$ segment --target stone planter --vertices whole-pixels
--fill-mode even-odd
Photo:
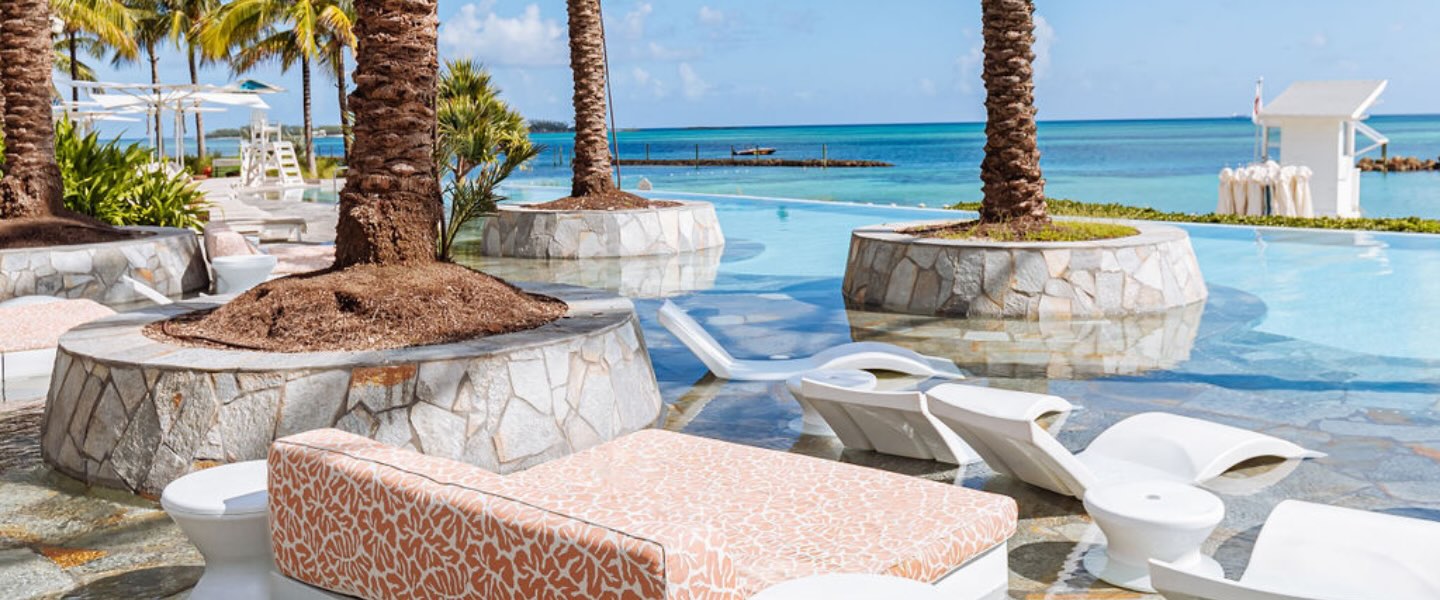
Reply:
[[[848,310],[853,340],[895,343],[921,353],[953,360],[960,368],[975,376],[1023,379],[1082,379],[1119,375],[1138,375],[1150,371],[1172,368],[1190,359],[1206,304],[1197,303],[1157,312],[1096,319],[1048,320],[953,318]]]
[[[566,300],[570,316],[537,329],[459,343],[370,352],[275,353],[189,348],[153,340],[140,333],[145,324],[210,305],[186,303],[122,314],[79,327],[61,339],[45,413],[41,442],[44,459],[59,470],[87,483],[156,495],[172,480],[204,465],[264,458],[272,439],[315,428],[336,427],[387,443],[466,462],[501,473],[523,469],[656,424],[663,405],[632,303],[615,295],[567,286],[530,284],[524,289]]]
[[[684,253],[722,246],[725,240],[712,204],[702,202],[682,202],[680,206],[634,210],[604,211],[569,211],[539,210],[520,205],[501,206],[497,215],[484,223],[483,255],[497,257],[546,258],[566,259],[663,255]]]
[[[922,238],[899,232],[914,227],[944,222],[870,226],[854,230],[842,292],[849,307],[919,315],[1040,320],[1084,319],[1160,312],[1204,301],[1208,292],[1186,232],[1176,227],[1144,223],[1132,223],[1141,232],[1136,236],[1083,242],[997,242]]]
[[[723,248],[711,248],[690,253],[622,258],[600,258],[584,260],[544,260],[496,257],[459,257],[464,263],[484,272],[509,280],[528,280],[558,283],[612,291],[628,298],[661,298],[703,291],[714,287],[722,257],[727,251]]]
[[[48,295],[74,299],[83,298],[109,305],[121,305],[146,300],[130,286],[121,282],[121,276],[128,275],[171,297],[207,289],[209,284],[205,262],[195,232],[183,229],[152,227],[129,227],[125,229],[152,232],[149,236],[111,242],[65,246],[0,250],[0,301],[25,295]]]

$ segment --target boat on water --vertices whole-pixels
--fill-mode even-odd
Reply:
[[[736,150],[732,145],[731,152],[731,156],[754,156],[771,155],[775,153],[777,149],[756,146],[751,148]]]

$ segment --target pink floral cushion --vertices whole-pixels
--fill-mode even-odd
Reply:
[[[273,273],[284,275],[309,272],[328,268],[333,265],[335,258],[335,245],[321,245],[282,243],[265,245],[265,252],[277,258],[277,265]]]
[[[116,314],[112,309],[87,299],[66,299],[49,302],[0,306],[0,342],[0,352],[10,352],[43,349],[56,347],[60,336],[74,327],[84,323]]]
[[[657,430],[645,430],[505,478],[504,489],[516,497],[600,525],[635,532],[641,519],[706,524],[721,530],[746,596],[786,580],[824,573],[888,574],[934,583],[978,555],[1005,542],[1015,531],[1018,510],[1012,498],[868,468]]]
[[[212,260],[217,257],[258,254],[260,252],[246,240],[242,234],[234,230],[225,221],[211,221],[204,227],[203,239],[207,256]]]
[[[733,572],[710,528],[651,523],[642,533],[626,532],[581,520],[495,491],[503,478],[468,465],[384,446],[367,439],[333,430],[317,430],[275,441],[269,456],[270,525],[277,567],[285,575],[325,589],[369,599],[440,597],[506,600],[555,599],[737,600]]]

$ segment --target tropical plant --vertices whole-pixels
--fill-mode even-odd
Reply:
[[[103,143],[95,132],[81,134],[69,120],[62,120],[56,125],[55,152],[63,182],[65,208],[113,225],[142,225],[200,229],[204,221],[203,193],[183,175],[172,175],[152,168],[150,151],[136,144],[122,146],[117,139]]]
[[[169,39],[175,17],[169,3],[164,0],[122,0],[130,10],[134,23],[133,34],[135,42],[142,51],[150,71],[150,83],[156,86],[160,85],[158,48]],[[149,126],[154,133],[156,154],[165,155],[165,142],[163,132],[163,119],[160,111],[154,111]],[[128,54],[117,51],[112,58],[112,63],[119,65],[139,62],[139,54]],[[154,92],[157,101],[161,93],[157,88]]]
[[[437,257],[442,260],[450,260],[452,247],[462,229],[476,218],[495,211],[497,203],[506,199],[495,191],[505,179],[544,149],[531,143],[523,117],[499,98],[499,90],[493,86],[489,74],[470,60],[447,61],[439,83],[437,97],[437,162],[440,166],[442,180],[447,180],[446,193],[449,198],[449,214],[442,222],[438,240]]]
[[[70,79],[76,81],[94,81],[93,70],[79,59],[81,51],[93,57],[103,57],[110,48],[120,54],[133,57],[139,49],[131,34],[135,25],[132,11],[120,0],[50,0],[50,7],[53,14],[61,23],[60,37],[54,44],[56,69],[69,74]],[[72,101],[79,102],[79,88],[72,88]]]
[[[53,216],[61,213],[63,184],[54,154],[54,133],[51,104],[53,53],[49,0],[4,0],[0,5],[0,62],[5,73],[0,85],[3,91],[4,151],[4,176],[0,180],[0,219]]]
[[[191,85],[199,85],[198,69],[202,62],[209,62],[202,51],[200,39],[200,23],[220,6],[220,0],[155,0],[169,5],[169,38],[185,50]],[[202,112],[196,111],[194,116],[198,156],[207,156],[206,137]]]
[[[984,48],[983,77],[987,94],[985,105],[987,111],[985,152],[981,167],[984,197],[980,213],[981,223],[1048,222],[1037,140],[1033,74],[1034,0],[981,0]]]
[[[311,92],[312,62],[319,60],[329,64],[338,59],[342,65],[331,70],[343,79],[343,48],[355,45],[353,2],[349,0],[233,0],[216,11],[200,26],[200,39],[207,55],[213,59],[228,58],[230,65],[237,73],[247,71],[262,63],[276,61],[287,71],[298,64],[302,77],[304,136],[303,151],[307,158],[307,170],[313,174],[316,169],[314,150]],[[342,51],[325,51],[332,40]]]
[[[613,192],[617,189],[611,175],[611,158],[606,121],[606,66],[604,33],[599,0],[567,0],[570,55],[573,83],[574,124],[575,136],[571,197],[599,195]]]

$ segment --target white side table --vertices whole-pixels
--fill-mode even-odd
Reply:
[[[867,371],[855,369],[824,369],[792,376],[786,382],[787,387],[802,408],[802,418],[791,421],[790,428],[803,434],[809,435],[834,437],[836,434],[823,418],[802,395],[802,380],[808,378],[815,381],[833,386],[865,391],[874,390],[878,384],[878,379],[874,374]]]
[[[1108,544],[1091,549],[1082,560],[1086,569],[1104,581],[1123,588],[1151,593],[1155,592],[1150,583],[1148,561],[1153,558],[1172,563],[1181,568],[1223,576],[1223,568],[1212,558],[1201,554],[1200,547],[1222,520],[1225,513],[1223,502],[1213,494],[1193,486],[1168,481],[1152,480],[1096,487],[1088,490],[1083,498],[1085,508],[1105,535]]]
[[[175,480],[164,489],[161,500],[162,507],[179,526],[205,559],[205,571],[189,596],[193,600],[243,600],[268,597],[269,571],[274,568],[267,517],[268,513],[267,466],[264,459],[219,466],[195,472]]]
[[[829,574],[812,576],[785,582],[767,588],[749,599],[752,600],[918,600],[944,600],[944,596],[933,586],[914,580],[890,576],[863,574]]]

